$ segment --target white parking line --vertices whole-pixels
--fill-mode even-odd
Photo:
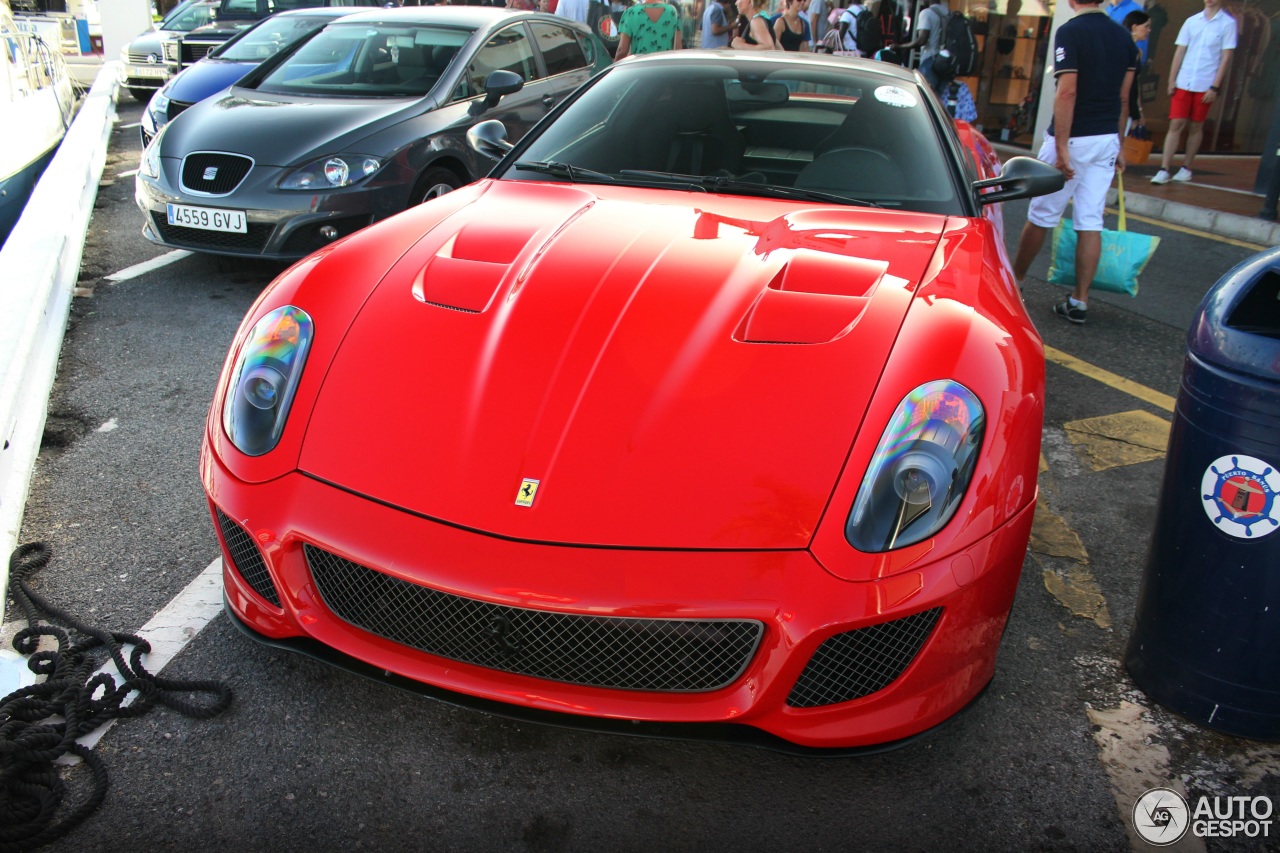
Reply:
[[[145,262],[131,266],[105,277],[106,281],[118,282],[130,279],[144,274],[167,265],[188,256],[193,253],[185,250],[174,250]]]
[[[222,566],[221,559],[217,558],[146,624],[136,633],[150,643],[151,651],[144,656],[143,664],[151,674],[158,674],[211,621],[222,611]],[[106,724],[77,740],[90,749],[103,737],[115,721],[110,719]],[[120,676],[113,662],[109,661],[95,672],[94,676],[105,673],[120,681]],[[130,704],[136,694],[130,694],[122,704]],[[70,764],[79,760],[72,758]]]
[[[116,175],[117,178],[123,178],[132,177],[138,174],[139,170],[137,168],[121,172]]]
[[[141,122],[136,122],[132,123],[120,125],[118,126],[123,129],[128,129],[137,128],[141,126]]]

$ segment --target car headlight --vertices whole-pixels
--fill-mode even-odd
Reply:
[[[874,553],[892,550],[921,541],[942,529],[957,509],[973,476],[985,428],[985,414],[975,394],[952,380],[938,380],[919,386],[901,402],[881,437],[854,502],[846,527],[846,539],[857,550]]]
[[[285,306],[271,311],[255,324],[244,344],[232,372],[223,409],[223,428],[233,444],[246,455],[259,456],[273,449],[281,436],[313,336],[313,324],[307,312],[292,306]]]
[[[147,147],[143,152],[139,169],[139,175],[157,180],[160,176],[160,147],[165,128],[161,128],[151,140]]]
[[[384,165],[384,159],[362,155],[334,155],[317,160],[293,171],[280,182],[279,187],[285,190],[297,190],[310,191],[343,187],[357,183],[376,173]]]
[[[167,111],[170,101],[167,92],[169,87],[166,85],[155,93],[149,101],[146,112],[152,114],[154,118],[162,118],[167,120]],[[156,122],[158,126],[162,122]]]

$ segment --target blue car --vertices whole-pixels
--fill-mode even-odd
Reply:
[[[359,10],[350,6],[334,6],[282,12],[261,21],[220,46],[200,61],[184,70],[170,81],[152,97],[144,113],[139,127],[144,148],[160,129],[188,107],[233,85],[254,68],[313,35],[329,23]]]

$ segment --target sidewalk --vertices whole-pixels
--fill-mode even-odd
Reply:
[[[1159,169],[1158,155],[1154,153],[1146,165],[1131,165],[1125,170],[1126,206],[1128,212],[1173,224],[1264,246],[1280,245],[1280,223],[1256,217],[1264,203],[1264,196],[1252,192],[1259,161],[1257,156],[1203,155],[1197,157],[1192,182],[1152,185],[1149,180]],[[1002,145],[994,145],[1004,157],[1030,153],[1025,150]],[[1175,169],[1182,159],[1180,154],[1175,160]],[[1115,203],[1115,189],[1110,202]]]

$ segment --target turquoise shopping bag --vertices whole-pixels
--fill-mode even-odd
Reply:
[[[1119,222],[1117,231],[1103,230],[1101,238],[1101,255],[1092,285],[1092,289],[1137,296],[1139,286],[1138,278],[1159,244],[1161,238],[1127,231],[1122,173],[1118,173],[1118,189]],[[1048,279],[1051,283],[1073,288],[1076,283],[1075,256],[1077,240],[1072,221],[1063,219],[1054,230]]]

